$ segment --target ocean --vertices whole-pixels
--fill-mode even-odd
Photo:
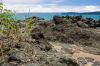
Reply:
[[[26,16],[28,19],[29,17],[36,16],[36,17],[41,17],[44,18],[45,20],[50,20],[53,19],[53,17],[54,15],[59,15],[59,16],[66,16],[67,14],[62,14],[62,13],[29,13],[29,14],[27,13],[24,14],[24,13],[16,13],[17,16],[17,20],[24,20],[24,17],[23,16],[25,16],[25,14],[26,14]],[[93,18],[94,20],[99,20],[100,19],[100,15],[82,15],[85,18],[85,17],[88,17],[89,18],[90,17],[90,18]],[[72,15],[72,14],[68,14],[69,15],[73,16],[73,15],[75,15],[75,14]],[[77,16],[77,15],[76,15]]]

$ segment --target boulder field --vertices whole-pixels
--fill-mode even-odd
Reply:
[[[20,29],[22,29],[22,33],[24,34],[26,25],[30,19],[34,19],[30,25],[30,35],[25,39],[22,37],[21,36],[18,40],[14,41],[12,37],[2,37],[0,40],[0,44],[2,48],[0,51],[0,66],[100,66],[100,20],[94,20],[91,18],[84,18],[80,15],[81,16],[68,16],[70,15],[59,17],[61,16],[55,15],[52,20],[44,20],[44,18],[33,16],[22,21],[20,20],[17,21],[19,24]],[[24,22],[27,21],[27,23]]]

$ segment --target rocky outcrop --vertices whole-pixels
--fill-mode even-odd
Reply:
[[[100,27],[100,20],[93,20],[93,18],[84,18],[80,15],[81,16],[70,16],[68,15],[62,18],[66,18],[66,19],[71,21],[71,23],[83,22],[83,24],[88,25],[90,27]],[[83,25],[82,27],[84,28]]]
[[[54,22],[57,26],[57,24],[62,24],[67,22],[63,20],[64,19],[59,16],[57,15],[53,17]]]
[[[29,66],[27,65],[32,66],[47,66],[49,65],[58,66],[56,65],[61,66],[68,66],[72,65],[70,66],[76,66],[74,65],[80,66],[72,56],[68,55],[67,55],[64,53],[60,51],[58,51],[50,44],[45,40],[37,40],[33,42],[31,42],[31,44],[27,42],[22,42],[16,43],[15,48],[9,50],[6,56],[4,56],[4,60],[3,58],[1,62],[0,60],[0,66],[7,66],[5,65],[10,66],[21,66],[25,65],[23,66]],[[72,50],[67,50],[70,51],[72,52]]]
[[[26,24],[24,20],[20,22],[19,20],[18,23],[18,24],[21,29],[23,29],[22,32],[23,34],[25,31],[25,27],[27,24],[28,20],[33,19],[33,21],[30,25],[30,28],[28,29],[32,29],[28,38],[27,40],[25,37],[23,41],[22,39],[24,38],[19,36],[17,40],[20,40],[18,41],[11,41],[15,39],[13,38],[1,38],[3,42],[0,42],[1,45],[1,43],[4,45],[0,46],[4,49],[0,49],[0,54],[1,56],[3,51],[4,53],[4,55],[0,62],[0,66],[79,66],[83,65],[84,66],[90,62],[92,63],[92,66],[98,66],[100,65],[100,61],[94,61],[95,59],[91,57],[79,57],[75,58],[72,56],[76,53],[80,53],[80,51],[88,52],[96,55],[100,55],[100,38],[99,40],[100,36],[99,28],[100,26],[100,20],[94,20],[91,18],[84,18],[81,16],[68,16],[68,15],[64,17],[56,16],[53,17],[53,20],[44,20],[44,18],[42,18],[34,16],[26,19]],[[36,23],[36,26],[32,27],[34,23]],[[47,42],[49,41],[51,41],[55,43],[53,43]],[[60,43],[60,44],[54,42],[56,42],[56,41]]]
[[[93,28],[99,27],[99,22],[100,20],[94,20],[91,18],[84,18],[80,15],[81,16],[68,16],[68,15],[64,17],[65,16],[61,17],[56,15],[56,16],[53,17],[53,20],[52,20],[45,22],[46,21],[37,23],[38,26],[32,29],[31,34],[31,36],[32,38],[37,40],[38,39],[43,39],[51,41],[57,41],[67,43],[74,44],[75,42],[79,42],[79,44],[87,46],[95,47],[98,48],[99,46],[98,47],[100,40],[99,42],[100,34],[93,31],[95,29]],[[68,19],[66,20],[68,21],[64,21],[64,18]],[[92,29],[89,29],[90,28]]]

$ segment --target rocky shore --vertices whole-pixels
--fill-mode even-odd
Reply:
[[[32,23],[30,24],[30,28],[31,32],[27,39],[25,39],[22,37],[15,41],[12,37],[7,37],[3,36],[0,40],[0,48],[2,48],[0,51],[0,66],[100,66],[100,19],[98,20],[94,20],[91,18],[84,18],[80,15],[81,16],[68,16],[70,15],[59,17],[61,16],[55,15],[52,20],[45,20],[44,18],[33,16],[29,18],[26,19],[27,23],[25,23],[25,20],[21,21],[22,20],[18,20],[19,26],[23,33],[24,34],[26,25],[30,19],[34,19]]]

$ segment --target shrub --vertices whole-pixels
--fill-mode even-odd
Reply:
[[[24,11],[23,11],[25,15],[25,17],[23,16],[24,19],[26,24],[25,29],[25,37],[24,35],[25,39],[30,33],[31,28],[30,30],[29,27],[30,29],[30,24],[35,20],[31,18],[29,19],[28,20],[28,24],[27,21],[26,15]],[[29,8],[28,17],[29,18],[30,9]]]
[[[14,35],[16,39],[17,38],[21,35],[22,35],[22,31],[18,29],[21,29],[19,27],[19,23],[17,23],[17,18],[15,10],[13,13],[12,11],[7,9],[3,9],[3,3],[0,3],[0,37],[2,35],[3,31],[5,32],[7,36],[12,36],[14,39]],[[25,30],[25,37],[24,35],[25,38],[29,35],[30,31],[29,26],[30,28],[29,24],[30,25],[32,21],[33,23],[33,19],[29,19],[27,24],[27,19],[25,14],[25,17],[24,17],[26,25]],[[11,17],[15,17],[15,19],[13,18]],[[30,11],[30,10],[29,9],[29,11]],[[24,13],[25,13],[25,12],[24,11]],[[29,17],[29,14],[28,15]]]
[[[66,18],[62,19],[67,22],[67,19]]]
[[[2,26],[0,27],[4,27],[6,29],[6,33],[8,37],[10,30],[9,32],[9,28],[13,29],[12,28],[10,21],[14,20],[15,19],[11,18],[13,15],[14,14],[10,14],[11,10],[3,9],[3,3],[0,3],[0,13],[1,11],[0,16],[0,22]]]

